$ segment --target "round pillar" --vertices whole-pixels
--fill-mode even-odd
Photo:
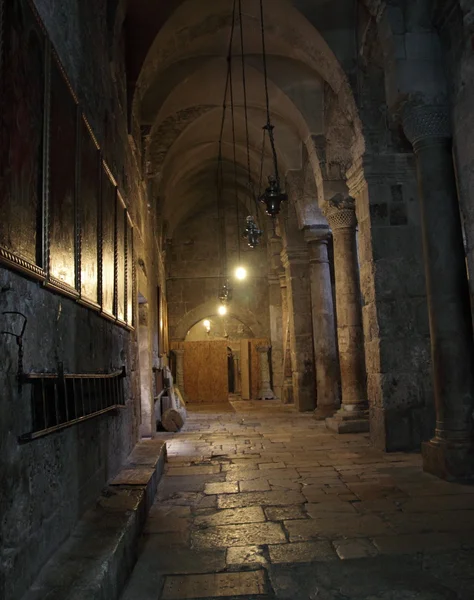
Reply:
[[[241,378],[240,367],[240,351],[232,350],[233,357],[234,373],[234,385],[235,389],[234,390],[235,395],[241,395],[241,381],[240,376]]]
[[[326,420],[328,428],[339,433],[360,432],[369,430],[368,405],[366,397],[364,347],[356,236],[356,225],[355,202],[353,198],[338,194],[329,201],[326,215],[333,234],[335,271],[337,329],[342,398],[341,408],[334,417]]]
[[[339,370],[337,352],[333,297],[330,268],[327,245],[331,234],[327,227],[322,228],[310,227],[305,230],[305,238],[309,246],[310,265],[311,301],[313,325],[313,338],[316,369],[317,399],[317,407],[314,416],[319,420],[323,420],[334,415],[340,406],[339,387]]]
[[[436,430],[432,441],[422,444],[424,470],[448,480],[474,478],[473,416],[474,404],[474,353],[471,311],[460,215],[453,162],[449,111],[447,107],[423,105],[409,108],[405,111],[403,123],[405,134],[413,146],[416,157],[422,224],[423,246],[431,343],[431,349],[436,415]]]
[[[282,402],[285,404],[290,404],[294,403],[293,391],[292,372],[291,357],[290,334],[288,304],[288,298],[286,274],[282,273],[279,277],[280,281],[280,287],[282,302],[283,339],[283,375]]]
[[[268,356],[268,352],[271,346],[265,345],[260,345],[256,348],[259,355],[260,375],[258,399],[274,399],[274,394],[270,386],[270,374]]]

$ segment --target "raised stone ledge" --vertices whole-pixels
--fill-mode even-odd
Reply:
[[[58,551],[45,565],[34,584],[22,599],[27,600],[117,600],[136,562],[138,539],[155,496],[158,484],[163,472],[166,458],[166,443],[159,440],[146,440],[137,444],[119,474],[105,487],[97,501],[96,506],[85,513],[74,529],[71,535]]]

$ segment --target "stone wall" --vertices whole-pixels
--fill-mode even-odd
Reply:
[[[31,421],[28,385],[17,391],[17,347],[13,338],[0,335],[0,384],[2,392],[0,403],[0,451],[2,458],[0,470],[0,501],[2,520],[0,535],[0,597],[16,600],[22,597],[42,566],[70,532],[81,514],[92,504],[107,480],[115,474],[137,440],[139,384],[135,333],[126,331],[71,300],[48,291],[40,285],[8,270],[0,269],[0,312],[7,310],[22,311],[28,318],[25,341],[24,371],[56,371],[60,360],[66,372],[84,372],[111,371],[125,365],[128,376],[125,382],[126,409],[117,416],[100,417],[24,445],[17,443],[18,436],[31,430]],[[140,171],[140,155],[127,130],[124,87],[123,58],[114,42],[114,12],[106,15],[107,1],[81,2],[74,0],[36,0],[37,8],[74,88],[130,211],[136,228],[136,253],[141,266],[137,268],[137,275],[150,300],[150,311],[156,333],[156,287],[162,279],[157,240],[153,238],[146,190]],[[3,317],[0,329],[8,328],[11,322]],[[158,353],[156,335],[152,342],[155,358]]]
[[[420,212],[415,173],[414,157],[408,153],[366,158],[363,177],[361,168],[350,173],[349,184],[351,194],[355,197],[359,231],[358,237],[367,377],[367,392],[370,405],[370,423],[371,439],[375,446],[389,451],[419,449],[421,442],[430,438],[434,431],[434,406],[431,379],[430,342],[420,223]]]
[[[474,57],[473,49],[474,39],[474,8],[468,8],[469,2],[461,2],[446,3],[452,7],[450,11],[446,10],[446,20],[440,22],[440,33],[449,85],[453,115],[454,149],[460,202],[465,232],[466,251],[470,280],[471,299],[474,298],[474,203],[472,197],[472,191],[474,187],[474,155],[473,151],[474,123]]]
[[[211,205],[177,227],[167,249],[167,284],[170,339],[180,339],[180,325],[191,315],[196,314],[196,319],[189,323],[189,328],[199,320],[216,315],[219,304],[219,252],[217,206]],[[252,251],[247,246],[245,240],[240,240],[240,264],[247,269],[247,278],[239,282],[234,276],[234,271],[239,262],[237,241],[238,237],[235,207],[233,203],[225,206],[226,217],[227,255],[228,272],[233,290],[233,296],[229,309],[229,314],[233,314],[252,330],[256,337],[267,337],[269,333],[268,265],[266,244],[263,238],[260,246]],[[245,214],[243,206],[239,211],[240,215],[239,234],[245,229]],[[205,314],[200,314],[199,307],[209,307],[204,310]],[[254,330],[254,322],[259,323],[258,331]]]

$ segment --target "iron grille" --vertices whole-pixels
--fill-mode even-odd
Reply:
[[[20,436],[20,442],[27,442],[84,421],[125,407],[123,381],[126,376],[125,367],[118,371],[108,374],[65,374],[61,364],[57,374],[33,373],[22,376],[23,382],[31,385],[31,399],[32,431]]]

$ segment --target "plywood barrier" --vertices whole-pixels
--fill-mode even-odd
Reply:
[[[228,398],[228,372],[227,353],[228,341],[212,341],[208,342],[172,342],[172,349],[184,349],[183,363],[185,392],[189,403],[219,403],[226,402]],[[242,340],[242,344],[249,344],[249,356],[248,369],[246,373],[246,362],[243,352],[241,356],[242,383],[245,388],[245,380],[248,376],[248,382],[251,399],[258,399],[260,372],[259,354],[256,346],[268,344],[268,339],[256,339]]]
[[[228,398],[228,376],[227,353],[227,341],[213,341],[211,342],[181,342],[180,347],[184,349],[184,385],[187,398],[189,403],[219,403],[226,402]]]

